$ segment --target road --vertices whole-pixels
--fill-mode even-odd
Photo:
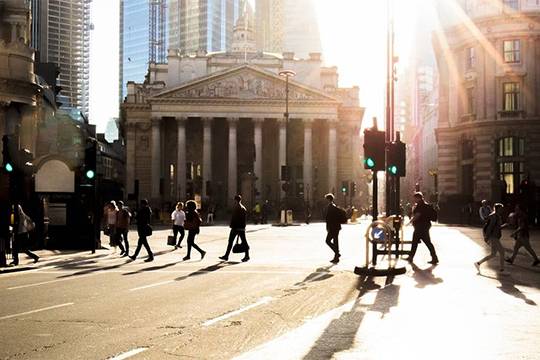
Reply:
[[[487,251],[479,236],[479,229],[439,226],[432,227],[432,235],[442,263],[430,267],[428,251],[421,244],[413,267],[409,267],[406,274],[390,278],[359,277],[351,271],[363,262],[364,234],[367,222],[356,225],[346,225],[341,235],[342,261],[337,265],[330,264],[331,253],[324,243],[324,224],[315,224],[289,227],[249,226],[248,238],[251,246],[251,262],[240,263],[241,255],[232,255],[227,263],[218,259],[225,249],[228,228],[220,226],[202,228],[198,243],[209,253],[202,262],[194,252],[190,261],[182,261],[186,248],[174,251],[164,243],[168,230],[156,231],[150,242],[157,255],[154,262],[128,261],[109,250],[101,250],[96,253],[54,254],[43,258],[33,270],[0,274],[0,359],[173,359],[184,358],[207,359],[394,359],[398,357],[406,359],[540,359],[536,342],[540,335],[540,268],[531,268],[529,258],[522,254],[510,268],[510,276],[497,276],[496,261],[482,268],[482,275],[477,275],[472,264]],[[135,233],[130,233],[131,242],[135,244]]]

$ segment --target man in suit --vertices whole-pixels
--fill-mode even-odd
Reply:
[[[324,196],[328,202],[328,204],[325,210],[325,217],[327,233],[326,244],[331,248],[334,253],[334,258],[330,261],[335,264],[339,262],[340,255],[339,250],[339,233],[341,229],[340,213],[339,209],[334,202],[334,195],[330,193]]]
[[[416,192],[414,195],[415,204],[412,211],[413,216],[410,221],[414,228],[412,243],[411,252],[407,260],[408,262],[412,263],[419,243],[423,241],[430,253],[432,260],[428,263],[435,265],[439,262],[435,249],[431,241],[429,232],[431,224],[430,212],[434,211],[424,200],[424,195],[420,192]]]
[[[226,252],[223,256],[219,257],[221,260],[228,261],[228,258],[233,246],[233,243],[238,235],[245,247],[245,257],[240,261],[245,262],[250,260],[249,251],[249,246],[247,242],[245,233],[246,225],[247,211],[241,201],[242,199],[241,195],[236,195],[234,198],[235,202],[232,214],[230,225],[230,232]]]

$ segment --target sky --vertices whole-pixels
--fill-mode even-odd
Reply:
[[[360,86],[360,105],[366,107],[366,113],[364,117],[364,124],[370,127],[372,117],[377,116],[381,121],[384,117],[384,104],[386,73],[386,22],[387,17],[386,0],[314,0],[318,16],[325,66],[338,66],[340,87]],[[92,0],[92,21],[94,29],[91,35],[90,80],[90,121],[98,126],[98,131],[104,131],[108,120],[118,116],[119,7],[119,0]],[[398,70],[405,68],[414,45],[414,30],[417,20],[417,13],[432,0],[396,0],[395,8],[396,53],[399,57]]]

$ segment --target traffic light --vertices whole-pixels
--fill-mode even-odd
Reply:
[[[15,153],[13,137],[9,135],[4,135],[2,138],[3,145],[2,149],[3,161],[3,167],[6,172],[11,173],[14,171],[14,164],[12,155],[16,154]]]
[[[281,168],[281,181],[290,181],[290,170],[289,166],[285,165],[282,165]]]
[[[388,151],[386,167],[387,170],[390,175],[402,177],[406,175],[406,151],[405,144],[400,141],[396,141],[389,144]]]
[[[380,171],[384,170],[385,160],[385,132],[374,129],[364,129],[364,168],[369,169],[373,171]]]
[[[348,181],[343,181],[342,183],[341,192],[345,195],[347,195],[349,190],[349,185]]]
[[[351,182],[351,197],[354,197],[356,195],[357,191],[357,187],[356,182],[352,181],[354,182]]]
[[[304,183],[302,182],[298,182],[296,185],[296,197],[299,198],[304,198]]]
[[[85,153],[84,166],[83,181],[88,185],[94,185],[97,172],[96,163],[97,163],[96,159],[97,155],[97,141],[89,137],[86,141]]]

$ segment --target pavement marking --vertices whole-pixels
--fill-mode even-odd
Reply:
[[[0,320],[10,319],[15,317],[27,315],[35,313],[54,309],[63,307],[68,306],[74,305],[74,303],[63,303],[65,304],[61,304],[48,307],[39,309],[33,310],[26,312],[15,314],[0,317]]]
[[[88,277],[100,274],[100,272],[98,271],[90,274],[80,275],[73,275],[72,277],[68,277],[59,279],[52,280],[29,284],[22,285],[10,287],[7,288],[7,290],[13,290],[31,287],[39,286],[53,283],[65,281],[87,277]]]
[[[247,306],[231,312],[227,313],[223,315],[207,321],[203,323],[203,326],[209,326],[221,321],[237,315],[253,308],[269,303],[274,298],[270,297],[263,297],[257,302]]]
[[[165,281],[151,284],[134,288],[133,288],[128,291],[136,291],[149,288],[155,287],[167,284],[172,283],[175,281],[173,280],[167,280],[169,281]]]
[[[114,357],[108,359],[111,360],[121,360],[126,359],[140,353],[145,351],[149,349],[146,347],[140,347],[142,348],[137,348],[120,354]]]

